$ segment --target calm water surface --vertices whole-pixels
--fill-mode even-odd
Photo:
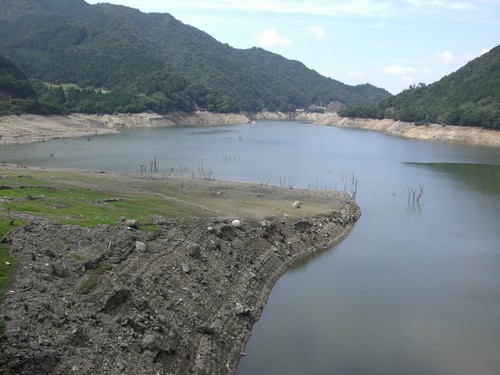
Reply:
[[[278,281],[261,318],[256,324],[238,370],[239,375],[260,374],[388,374],[499,375],[500,368],[500,150],[481,147],[433,143],[395,138],[374,132],[314,126],[295,122],[261,122],[257,125],[244,125],[229,127],[182,127],[126,131],[121,134],[91,138],[59,140],[34,145],[0,146],[0,161],[39,166],[81,168],[138,172],[156,157],[161,174],[174,173],[303,188],[352,190],[352,178],[358,181],[357,200],[362,209],[362,216],[349,237],[339,245],[299,264]],[[425,189],[419,206],[408,207],[408,187],[419,189],[420,184]]]

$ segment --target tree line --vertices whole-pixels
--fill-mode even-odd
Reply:
[[[411,86],[399,94],[383,100],[378,105],[367,105],[350,107],[338,112],[342,116],[380,119],[387,118],[424,125],[432,123],[458,125],[475,126],[500,129],[500,46],[497,46],[487,53],[472,61],[462,68],[455,72],[430,85],[420,84]]]

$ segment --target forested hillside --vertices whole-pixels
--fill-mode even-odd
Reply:
[[[34,99],[36,96],[34,89],[22,71],[10,60],[0,55],[0,115],[21,112],[33,112]]]
[[[356,106],[340,111],[341,115],[349,117],[382,118],[389,118],[421,124],[433,123],[474,126],[500,129],[500,46],[497,46],[487,53],[475,59],[457,71],[430,85],[421,84],[413,86],[399,94],[381,101],[378,105],[362,106]]]
[[[35,95],[34,89],[23,72],[10,60],[0,55],[0,98],[7,99],[17,99],[19,98],[24,99],[30,97],[34,97]]]
[[[93,90],[74,92],[68,98],[68,90],[64,91],[64,103],[58,100],[66,109],[73,108],[83,111],[138,111],[154,106],[157,111],[206,109],[211,111],[226,112],[269,110],[293,110],[311,105],[338,102],[347,106],[359,104],[374,104],[390,96],[388,92],[370,85],[349,86],[321,75],[296,61],[292,61],[258,48],[240,50],[221,43],[202,31],[182,23],[169,14],[152,13],[146,14],[131,8],[107,4],[90,5],[82,0],[0,0],[0,53],[10,58],[32,79],[55,84],[73,84],[80,88],[106,88],[106,94]],[[60,93],[49,93],[51,97],[60,97]],[[95,101],[106,102],[95,107]],[[104,95],[96,99],[92,95]]]

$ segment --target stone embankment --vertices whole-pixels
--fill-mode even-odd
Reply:
[[[2,240],[21,261],[15,281],[1,303],[1,310],[7,326],[6,333],[0,339],[0,365],[2,374],[216,374],[234,374],[253,325],[259,318],[272,288],[277,279],[297,260],[336,244],[346,236],[360,215],[359,207],[348,197],[340,195],[340,207],[329,214],[296,219],[284,215],[264,220],[235,220],[231,218],[187,218],[173,222],[165,221],[157,223],[159,230],[154,232],[140,231],[134,221],[124,221],[122,225],[87,228],[37,220],[26,226],[13,230]]]

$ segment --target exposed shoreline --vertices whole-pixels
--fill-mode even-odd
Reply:
[[[212,113],[199,111],[194,113],[184,113],[174,112],[162,115],[151,113],[104,115],[72,114],[67,116],[53,116],[25,115],[0,117],[0,144],[16,144],[42,142],[56,138],[77,137],[116,133],[125,128],[145,128],[184,125],[232,125],[248,123],[261,120],[290,120],[307,121],[313,124],[349,128],[372,130],[380,131],[394,136],[432,141],[447,142],[488,146],[493,147],[500,147],[500,130],[472,127],[432,124],[423,126],[392,120],[356,119],[344,118],[332,113],[319,114],[298,112],[294,113],[268,112],[229,114]]]
[[[314,253],[331,247],[346,237],[360,215],[359,206],[345,193],[281,188],[254,184],[175,177],[152,178],[132,174],[58,170],[2,166],[0,172],[4,185],[11,186],[10,179],[29,176],[58,190],[77,187],[107,194],[115,199],[136,194],[152,195],[191,214],[179,220],[159,220],[157,231],[151,232],[119,226],[101,225],[93,228],[60,224],[23,213],[21,217],[30,224],[14,230],[3,239],[14,255],[23,260],[16,277],[0,306],[7,325],[6,335],[0,336],[0,365],[6,374],[33,373],[41,372],[51,374],[76,372],[87,375],[103,372],[114,375],[147,373],[198,374],[234,374],[255,322],[259,319],[274,284],[295,262]],[[77,292],[96,269],[101,269],[96,286],[84,294]],[[0,216],[17,219],[16,212],[0,209]],[[42,199],[60,209],[62,204],[48,196]],[[296,199],[303,203],[299,210],[291,206]],[[232,219],[241,219],[241,227],[233,226]],[[197,244],[198,250],[191,252],[191,244]],[[95,200],[94,205],[112,204]]]

